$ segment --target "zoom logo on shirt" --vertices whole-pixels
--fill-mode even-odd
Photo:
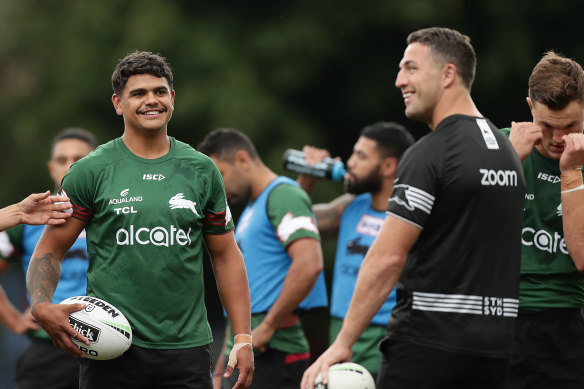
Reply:
[[[511,186],[516,187],[518,183],[517,171],[511,170],[505,170],[483,169],[479,169],[479,172],[482,174],[481,185],[486,186]]]
[[[135,227],[134,225],[130,225],[128,229],[121,228],[116,233],[116,243],[121,246],[146,245],[163,246],[167,247],[177,245],[185,246],[191,244],[191,237],[190,239],[191,228],[186,231],[173,225],[168,228],[157,226],[152,228],[140,227]]]

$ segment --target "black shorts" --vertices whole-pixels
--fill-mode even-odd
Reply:
[[[123,389],[127,388],[154,389],[170,388],[193,389],[212,389],[211,369],[212,359],[212,353],[210,345],[184,349],[169,350],[147,349],[133,345],[123,355],[115,359],[103,361],[86,359],[80,359],[80,389]]]
[[[299,389],[304,371],[309,367],[309,361],[310,357],[309,353],[303,354],[287,354],[279,350],[268,348],[266,352],[254,355],[255,367],[251,389],[271,389],[275,388],[282,389]],[[222,378],[221,385],[221,389],[232,389],[237,381],[238,375],[237,368],[229,378]],[[226,355],[225,367],[228,359]]]
[[[506,387],[509,364],[509,359],[503,359],[480,357],[448,352],[407,342],[384,339],[380,346],[383,355],[377,379],[377,387],[387,389],[471,389],[502,389]]]
[[[16,379],[17,388],[22,389],[77,389],[79,386],[79,359],[75,358],[60,348],[54,345],[50,339],[39,339],[33,338],[18,360],[16,368]]]
[[[510,388],[515,389],[529,388],[534,389],[545,388],[580,389],[584,388],[584,316],[582,310],[572,309],[551,309],[546,311],[532,312],[520,310],[515,327],[515,335],[510,373]]]

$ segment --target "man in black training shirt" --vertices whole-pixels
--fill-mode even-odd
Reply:
[[[319,370],[325,377],[330,364],[350,360],[352,346],[395,284],[397,289],[397,304],[388,323],[388,334],[380,346],[383,356],[377,382],[380,388],[505,388],[515,320],[517,316],[522,214],[525,191],[525,183],[518,156],[504,135],[478,111],[469,94],[477,63],[469,37],[447,28],[428,28],[410,34],[396,81],[405,101],[407,118],[426,122],[433,131],[418,142],[405,153],[398,167],[392,195],[389,200],[386,220],[363,263],[349,311],[337,339],[304,375],[303,388],[311,388]]]

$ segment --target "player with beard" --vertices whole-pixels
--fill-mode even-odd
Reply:
[[[345,189],[347,193],[328,203],[314,205],[318,228],[323,238],[331,238],[338,237],[331,296],[331,319],[329,333],[329,338],[331,345],[340,330],[351,300],[360,267],[367,252],[383,223],[388,200],[393,190],[393,182],[398,160],[405,150],[414,143],[414,139],[403,126],[392,122],[378,122],[364,128],[354,146],[352,155],[347,162],[348,173],[345,178]],[[381,354],[377,346],[386,334],[385,327],[396,301],[395,288],[353,347],[353,362],[361,364],[376,377],[381,359]],[[323,157],[329,155],[325,150],[305,146],[303,150],[308,161],[317,162]],[[317,179],[301,174],[297,180],[305,190],[310,193]]]

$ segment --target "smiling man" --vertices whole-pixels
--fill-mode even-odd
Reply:
[[[584,388],[584,319],[583,315],[584,299],[584,200],[582,169],[584,162],[584,71],[577,62],[548,51],[534,68],[529,80],[529,96],[527,102],[533,118],[532,122],[512,123],[511,129],[504,129],[522,161],[527,187],[522,237],[522,251],[519,316],[516,326],[511,372],[512,388]]]
[[[519,159],[507,138],[478,111],[470,95],[476,64],[475,54],[469,38],[454,30],[436,27],[416,31],[409,35],[395,84],[404,96],[406,117],[425,122],[433,130],[405,152],[398,165],[385,221],[364,259],[350,305],[336,340],[304,374],[302,388],[311,388],[319,371],[326,381],[329,365],[351,359],[351,348],[396,285],[397,302],[388,323],[386,336],[380,346],[382,357],[376,387],[398,389],[424,388],[479,389],[503,389],[506,385],[515,318],[517,314],[522,206],[525,193],[525,185]],[[483,182],[481,170],[487,170],[488,174],[509,179]]]
[[[196,389],[211,389],[211,331],[207,321],[203,292],[203,251],[205,246],[210,255],[221,299],[234,329],[236,347],[230,359],[240,372],[235,388],[247,388],[251,383],[253,368],[250,320],[250,301],[243,258],[236,244],[224,189],[219,171],[211,160],[188,145],[168,136],[168,125],[174,109],[173,75],[164,57],[148,52],[135,52],[121,59],[112,76],[113,95],[112,102],[117,114],[123,116],[124,131],[122,136],[103,145],[73,166],[62,182],[62,193],[67,193],[73,205],[73,216],[63,225],[46,228],[34,251],[27,275],[27,287],[31,300],[32,313],[58,346],[76,357],[85,356],[69,337],[89,342],[68,324],[68,313],[83,308],[84,304],[62,305],[51,304],[51,298],[57,284],[62,258],[81,231],[86,228],[89,261],[87,294],[103,299],[122,310],[133,328],[133,345],[121,357],[107,361],[81,360],[79,388],[159,388],[176,387]]]

